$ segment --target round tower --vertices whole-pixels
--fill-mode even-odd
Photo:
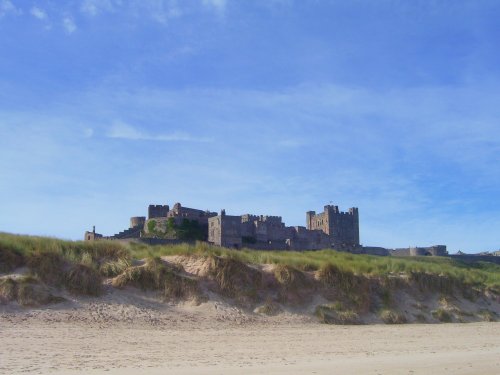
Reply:
[[[131,217],[130,220],[130,228],[143,227],[144,227],[146,219],[146,217],[141,216],[139,217]]]

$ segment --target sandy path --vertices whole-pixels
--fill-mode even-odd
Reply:
[[[286,325],[254,324],[239,328],[233,325],[187,324],[183,327],[159,328],[144,325],[140,327],[123,324],[105,327],[89,326],[79,323],[56,323],[29,321],[12,323],[4,320],[0,322],[0,373],[11,374],[21,373],[90,374],[133,374],[137,373],[158,374],[270,374],[288,374],[293,373],[318,374],[500,374],[500,323],[417,325],[389,326],[385,325],[363,326],[330,326],[315,324]]]

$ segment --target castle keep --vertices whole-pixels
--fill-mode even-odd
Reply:
[[[314,211],[310,211],[306,213],[307,230],[320,230],[328,235],[332,243],[332,246],[338,248],[358,246],[359,244],[359,221],[358,208],[350,208],[348,212],[340,212],[338,206],[326,205],[323,213],[318,214]]]

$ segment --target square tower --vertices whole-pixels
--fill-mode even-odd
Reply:
[[[340,212],[338,206],[330,205],[326,205],[324,208],[324,212],[318,214],[314,211],[310,211],[306,213],[306,225],[308,230],[321,230],[329,236],[333,247],[339,248],[352,247],[356,247],[360,245],[359,236],[359,217],[358,208],[354,207],[350,208],[348,212]]]

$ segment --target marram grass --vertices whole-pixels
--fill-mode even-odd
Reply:
[[[0,233],[0,269],[19,266],[21,262],[27,263],[41,254],[54,253],[65,261],[74,264],[84,264],[101,272],[105,276],[118,273],[129,265],[132,260],[171,255],[191,255],[218,256],[255,264],[273,264],[292,267],[300,270],[315,271],[332,266],[345,273],[375,277],[387,277],[397,275],[405,275],[416,280],[424,286],[428,283],[436,281],[446,288],[449,282],[455,285],[470,285],[500,289],[500,265],[484,262],[478,262],[474,264],[466,264],[454,259],[443,257],[421,257],[403,258],[357,255],[329,250],[299,252],[295,251],[259,251],[247,249],[233,250],[211,246],[206,243],[186,244],[163,246],[149,246],[141,244],[123,244],[116,241],[76,242],[43,237],[23,236]],[[110,262],[115,263],[116,271],[107,266]],[[433,275],[437,278],[426,278],[421,275]]]

